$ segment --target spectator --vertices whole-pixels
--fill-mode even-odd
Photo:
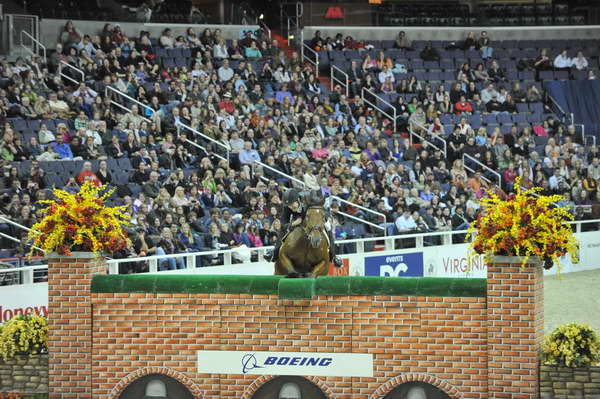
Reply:
[[[244,149],[239,152],[239,160],[242,165],[252,164],[256,161],[260,162],[261,158],[256,150],[252,149],[252,144],[248,141],[244,143]]]
[[[482,31],[480,35],[480,37],[478,41],[478,48],[481,50],[483,59],[487,59],[492,58],[493,53],[493,49],[490,45],[490,40],[488,36],[487,31]]]
[[[582,51],[578,51],[577,56],[576,58],[572,59],[572,65],[578,70],[586,70],[588,67],[588,62],[584,55]]]
[[[436,49],[431,46],[431,42],[428,42],[424,48],[420,53],[420,58],[424,61],[439,61],[440,59],[439,53],[438,53]]]
[[[83,165],[81,172],[77,175],[77,183],[82,186],[86,182],[90,182],[95,185],[98,186],[102,184],[100,180],[96,174],[92,170],[92,165],[90,161],[86,161]]]
[[[395,46],[396,44],[396,48],[407,50],[412,50],[410,41],[406,35],[405,31],[400,31],[397,36]]]
[[[541,49],[540,52],[539,56],[535,59],[534,66],[537,71],[544,70],[548,70],[552,68],[552,64],[548,56],[547,55],[547,50],[545,49]]]
[[[566,70],[570,72],[571,68],[573,64],[573,60],[569,57],[568,58],[567,50],[565,49],[558,55],[556,57],[553,64],[556,69],[559,70]]]

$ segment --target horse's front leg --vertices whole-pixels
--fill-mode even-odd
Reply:
[[[307,275],[307,277],[314,277],[326,275],[328,274],[329,266],[329,262],[328,257],[327,259],[320,262],[316,265],[312,272]]]
[[[278,266],[279,264],[279,270],[278,274],[286,275],[292,277],[297,277],[298,274],[294,267],[292,260],[287,256],[286,252],[282,248],[279,253]]]

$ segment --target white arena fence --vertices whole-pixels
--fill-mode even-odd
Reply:
[[[272,274],[272,264],[264,260],[265,252],[273,248],[272,246],[252,248],[237,248],[222,250],[180,253],[168,255],[150,256],[108,260],[109,274],[117,274],[129,268],[123,267],[134,263],[145,262],[150,273],[173,273],[232,274],[255,274],[248,271],[254,271],[258,274]],[[460,240],[465,236],[466,230],[460,231],[444,231],[398,235],[394,236],[336,240],[337,251],[342,259],[351,259],[357,256],[363,258],[373,255],[401,253],[408,251],[413,253],[417,250],[441,252],[466,252],[467,244],[453,244],[453,239]],[[0,269],[0,284],[30,284],[44,281],[47,274],[47,264]],[[597,232],[591,236],[598,236],[599,246],[598,250],[600,253],[600,237],[597,233],[600,229],[600,219],[568,222],[574,226],[578,239],[591,234],[586,232]],[[160,264],[168,259],[175,259],[177,264],[183,262],[184,268],[172,271],[168,270],[160,271]],[[355,269],[353,274],[366,275]],[[214,260],[216,265],[209,265]],[[271,264],[266,269],[264,264]],[[269,273],[263,272],[270,269]]]
[[[386,237],[340,240],[336,244],[350,250],[340,255],[344,266],[338,270],[330,266],[330,275],[409,277],[438,277],[483,278],[487,277],[487,266],[482,255],[477,255],[470,258],[468,244],[452,244],[452,236],[457,235],[463,236],[466,231],[448,231],[422,234],[409,234]],[[273,263],[264,261],[264,252],[271,247],[236,249],[123,259],[113,259],[108,261],[110,274],[118,274],[121,266],[127,266],[133,262],[146,262],[151,274],[169,275],[174,273],[191,274],[220,274],[273,275]],[[0,287],[0,324],[16,315],[25,314],[48,315],[48,302],[47,265],[36,265],[4,270],[0,269],[0,284],[11,284]],[[561,273],[567,273],[600,268],[600,220],[590,220],[573,222],[579,244],[579,260],[575,265],[567,255],[562,259]],[[171,258],[182,259],[186,268],[177,270],[159,271],[159,263]],[[198,267],[198,260],[216,257],[221,263],[217,266]],[[543,272],[547,275],[556,273],[556,268]],[[234,259],[241,259],[243,263],[233,263]]]

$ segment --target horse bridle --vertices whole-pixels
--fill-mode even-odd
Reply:
[[[323,230],[325,226],[324,227],[324,223],[320,225],[316,225],[309,228],[305,225],[306,221],[306,213],[311,209],[316,209],[321,210],[325,209],[321,206],[309,206],[311,207],[307,207],[304,213],[305,216],[302,225],[302,229],[305,235],[308,236],[313,232],[316,230]]]

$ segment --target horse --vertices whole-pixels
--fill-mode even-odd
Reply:
[[[286,236],[279,252],[279,256],[275,263],[275,275],[286,275],[289,277],[314,277],[328,274],[329,264],[329,242],[325,230],[325,213],[322,206],[309,206],[306,211],[302,223],[291,230]]]

